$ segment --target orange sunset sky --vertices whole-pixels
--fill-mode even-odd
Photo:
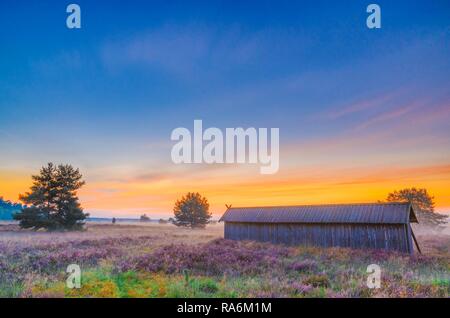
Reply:
[[[409,166],[390,164],[389,165],[360,163],[356,159],[353,165],[342,163],[332,167],[322,163],[290,164],[281,162],[280,173],[273,175],[260,175],[258,166],[245,165],[241,166],[235,165],[191,165],[174,167],[168,172],[145,173],[138,175],[132,167],[121,166],[104,169],[96,174],[112,175],[111,179],[105,179],[85,172],[86,185],[79,193],[83,207],[94,216],[110,216],[135,217],[143,213],[163,217],[169,215],[176,199],[188,191],[198,191],[209,199],[211,210],[217,218],[225,209],[225,204],[243,206],[304,204],[373,202],[384,199],[390,191],[413,186],[427,188],[435,197],[438,212],[450,212],[450,164],[420,165]],[[0,187],[5,198],[17,201],[18,193],[23,193],[31,184],[30,171],[24,172],[1,172]]]

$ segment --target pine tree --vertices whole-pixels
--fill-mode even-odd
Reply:
[[[78,169],[74,169],[71,165],[60,165],[56,166],[50,162],[46,167],[42,167],[39,175],[32,176],[33,184],[30,191],[20,196],[20,200],[27,205],[18,213],[14,215],[14,219],[19,220],[21,228],[29,228],[38,229],[42,228],[50,230],[77,230],[81,229],[88,214],[84,213],[78,200],[77,191],[86,183],[82,180],[82,176]]]
[[[414,188],[408,188],[393,192],[388,194],[387,201],[390,202],[407,202],[411,203],[415,211],[417,216],[420,223],[430,226],[434,227],[438,227],[446,223],[446,216],[442,214],[436,213],[434,209],[435,205],[434,201],[434,197],[429,194],[426,189],[419,189],[412,187]]]
[[[174,212],[174,218],[173,223],[178,226],[181,226],[194,228],[198,227],[202,228],[206,226],[212,216],[209,210],[209,204],[206,198],[201,196],[199,193],[187,193],[187,195],[183,197],[175,203]]]

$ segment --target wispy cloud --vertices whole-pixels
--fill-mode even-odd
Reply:
[[[169,26],[164,28],[137,35],[127,39],[107,43],[102,49],[102,58],[104,63],[109,67],[120,67],[137,65],[157,67],[172,72],[184,72],[193,70],[207,55],[210,41],[210,37],[206,30],[198,29],[183,29]]]
[[[182,26],[166,25],[159,28],[136,34],[130,37],[115,40],[105,43],[101,49],[101,58],[105,66],[110,69],[115,69],[136,66],[142,66],[164,71],[177,75],[191,75],[196,72],[213,71],[224,71],[233,62],[235,66],[247,63],[256,57],[265,44],[257,34],[250,37],[245,36],[236,28],[220,33],[213,28],[199,25],[188,25]]]
[[[390,102],[396,96],[398,96],[399,92],[389,92],[391,93],[383,94],[379,95],[373,98],[367,96],[363,99],[356,101],[338,108],[329,110],[324,114],[326,118],[330,119],[335,120],[347,115],[351,115],[355,113],[363,112],[368,110],[380,108],[384,108],[386,103]]]
[[[394,120],[398,120],[405,115],[411,112],[418,107],[413,103],[412,105],[408,105],[401,107],[395,108],[378,114],[359,124],[355,128],[355,130],[362,130],[367,128],[370,126],[377,124],[382,124],[389,121]]]

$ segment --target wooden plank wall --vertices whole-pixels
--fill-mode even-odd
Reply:
[[[225,238],[237,240],[254,240],[263,242],[280,243],[290,245],[300,245],[330,247],[335,246],[357,248],[373,248],[389,250],[394,250],[407,253],[412,253],[410,246],[410,240],[404,224],[297,224],[243,223],[225,222]]]

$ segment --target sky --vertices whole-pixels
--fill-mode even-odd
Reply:
[[[381,29],[366,28],[368,1],[75,1],[81,8],[81,29],[67,29],[66,24],[68,1],[20,1],[0,1],[0,196],[14,201],[31,186],[31,176],[48,162],[71,164],[82,171],[86,184],[79,192],[81,204],[93,216],[135,217],[143,213],[157,217],[170,215],[175,201],[187,192],[198,192],[207,197],[216,218],[225,211],[225,204],[243,206],[371,202],[385,199],[390,191],[408,187],[423,187],[435,196],[437,211],[450,213],[450,1],[375,1],[381,8]],[[194,119],[202,119],[204,127],[280,128],[280,168],[276,174],[262,175],[255,164],[174,164],[171,159],[171,131],[179,126],[192,130]]]

